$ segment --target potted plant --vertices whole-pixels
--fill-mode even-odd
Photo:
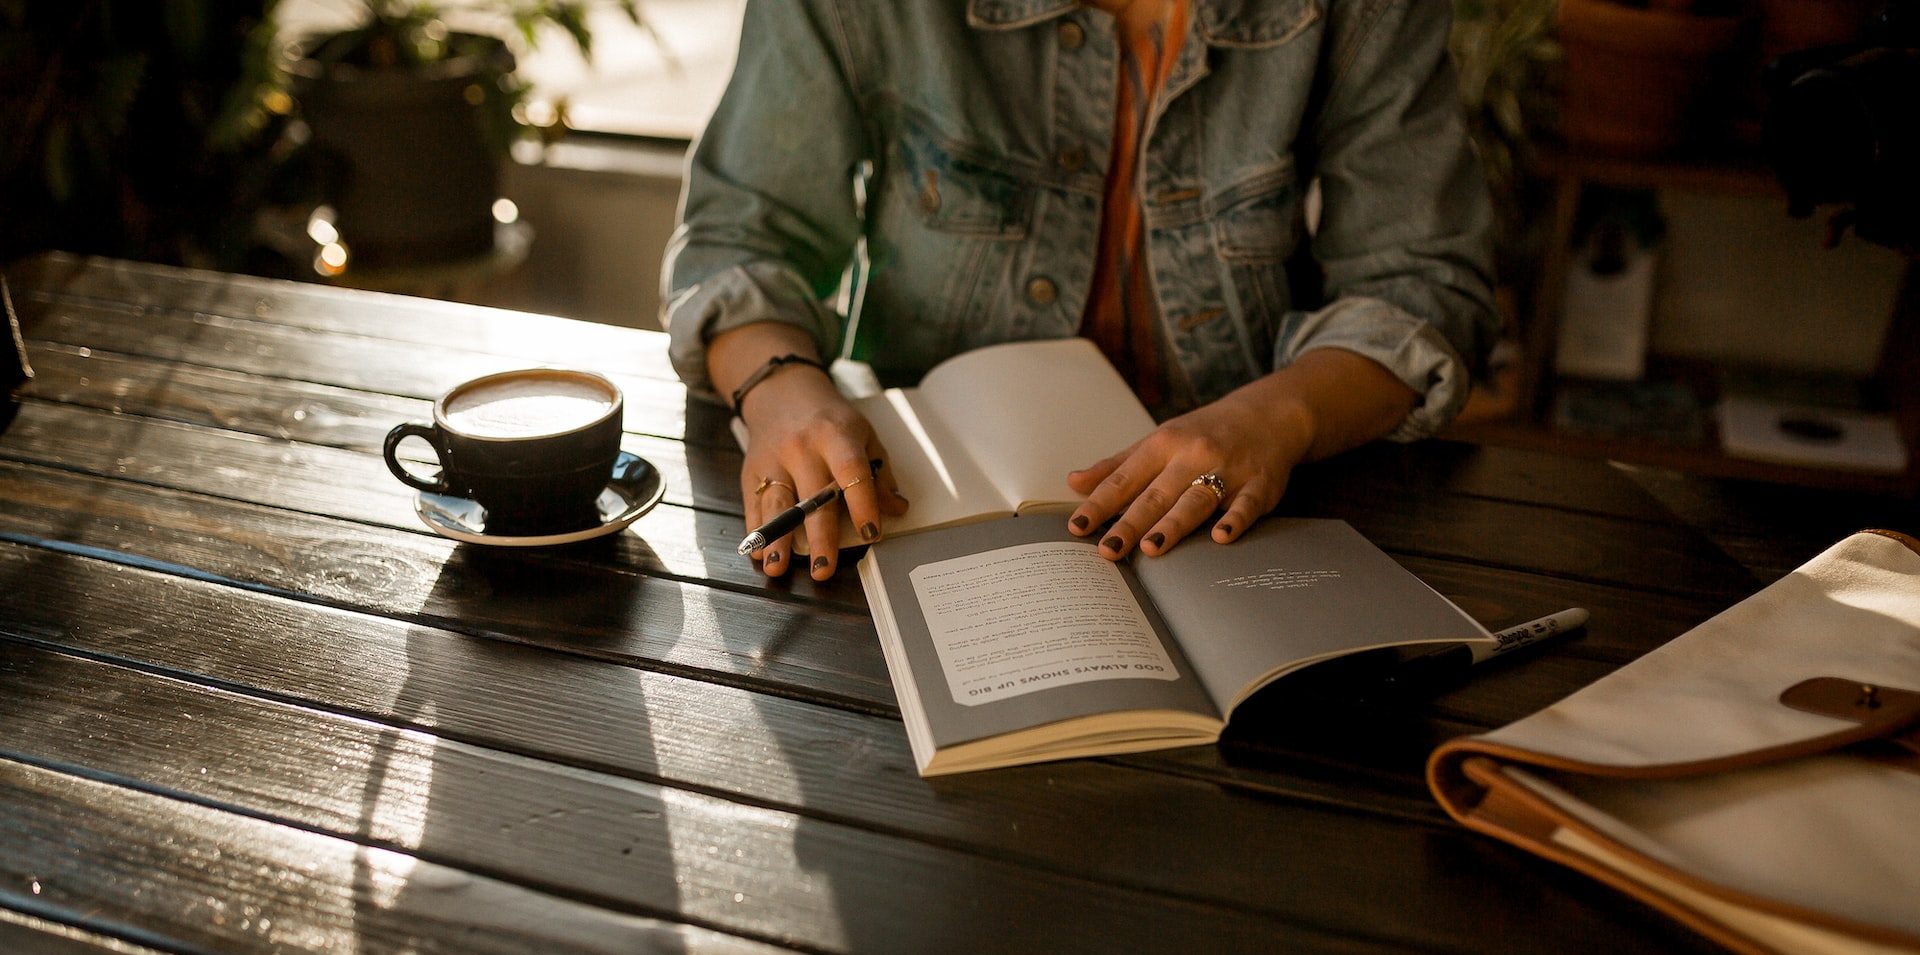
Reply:
[[[492,249],[501,168],[522,128],[517,118],[529,88],[515,73],[515,58],[504,38],[470,28],[475,24],[510,25],[526,45],[533,46],[545,28],[557,28],[590,57],[591,40],[585,0],[468,0],[438,4],[424,0],[356,0],[359,21],[349,28],[299,41],[291,52],[295,97],[321,160],[334,226],[355,263],[382,267],[447,261],[483,254]],[[605,0],[640,25],[637,0]]]
[[[1566,58],[1566,86],[1562,117],[1565,137],[1573,145],[1619,154],[1649,156],[1671,151],[1687,137],[1691,114],[1712,77],[1715,65],[1738,39],[1742,23],[1736,8],[1706,0],[1562,0],[1556,25]]]
[[[1558,0],[1456,0],[1449,47],[1458,72],[1458,84],[1465,118],[1485,170],[1496,216],[1496,278],[1503,284],[1525,281],[1537,266],[1534,234],[1543,220],[1528,189],[1527,171],[1533,164],[1536,142],[1551,135],[1559,110],[1552,81],[1562,53],[1551,31]]]
[[[285,199],[280,193],[299,177],[282,175],[293,152],[282,135],[287,121],[268,107],[284,97],[273,52],[273,0],[101,0],[85,3],[0,2],[0,183],[0,263],[43,250],[54,249],[224,270],[254,269],[256,248],[251,235],[257,210]]]

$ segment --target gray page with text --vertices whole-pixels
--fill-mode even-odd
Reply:
[[[1250,685],[1280,665],[1373,647],[1425,641],[1465,640],[1485,636],[1484,629],[1341,520],[1267,518],[1233,544],[1220,545],[1200,535],[1182,542],[1165,556],[1139,559],[1134,569],[1216,703],[1224,713]]]

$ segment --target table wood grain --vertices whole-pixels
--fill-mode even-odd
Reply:
[[[1473,679],[1416,699],[1354,702],[1277,688],[1244,708],[1220,745],[920,780],[856,580],[767,582],[740,558],[739,458],[717,407],[687,394],[670,373],[663,336],[542,316],[111,261],[48,255],[9,270],[36,375],[0,433],[0,950],[63,952],[837,952],[1708,951],[1708,944],[1613,892],[1452,825],[1426,795],[1419,770],[1438,741],[1498,726],[1565,696],[1739,600],[1861,521],[1911,529],[1911,503],[1798,498],[1789,515],[1768,507],[1766,494],[1521,452],[1440,443],[1370,447],[1300,473],[1282,511],[1343,518],[1491,627],[1579,604],[1594,611],[1585,636],[1484,667]],[[622,535],[565,547],[490,551],[432,536],[378,457],[388,427],[427,416],[432,397],[470,375],[543,362],[606,371],[627,392],[626,447],[656,463],[669,481],[666,502]]]

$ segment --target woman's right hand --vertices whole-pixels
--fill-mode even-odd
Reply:
[[[884,517],[904,514],[908,500],[900,496],[883,450],[867,420],[839,393],[826,373],[805,365],[790,363],[758,383],[743,399],[739,411],[748,430],[748,442],[740,478],[746,529],[751,529],[831,484],[843,487],[844,517],[852,521],[858,538],[872,542],[882,533]],[[730,331],[709,342],[709,362],[716,384],[730,391],[773,356],[791,353],[811,357],[816,353],[811,339],[794,327],[761,322]],[[814,580],[827,580],[837,569],[842,507],[824,507],[809,516],[804,527],[810,551],[810,573]],[[777,540],[752,555],[768,576],[784,576],[793,560],[793,537]]]

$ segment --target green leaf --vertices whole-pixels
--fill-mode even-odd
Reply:
[[[590,29],[586,21],[586,12],[584,4],[575,2],[555,3],[550,11],[552,21],[568,33],[578,47],[584,59],[591,59],[591,36]]]

